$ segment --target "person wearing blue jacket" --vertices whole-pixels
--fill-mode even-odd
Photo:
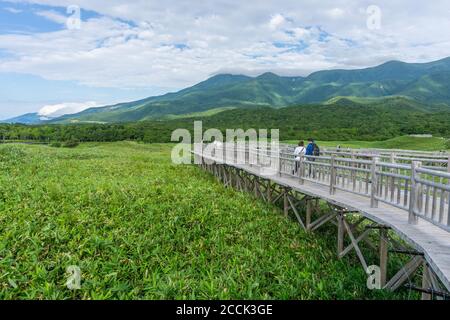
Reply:
[[[314,139],[310,138],[312,139],[308,139],[309,143],[306,149],[305,156],[306,154],[307,160],[307,161],[314,162],[315,160],[314,156],[319,156],[316,154],[318,150],[317,144],[316,146]],[[312,164],[309,164],[309,175],[310,177],[315,178],[315,174],[313,171]]]
[[[306,149],[306,153],[304,154],[307,156],[313,156],[314,154],[314,152],[315,144],[313,139],[308,139],[309,143]]]

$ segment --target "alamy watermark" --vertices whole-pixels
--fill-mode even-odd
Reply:
[[[66,287],[70,290],[80,290],[81,288],[81,271],[80,267],[76,266],[69,266],[66,270],[66,272],[68,276],[66,283]]]
[[[66,21],[66,26],[68,30],[80,30],[82,25],[81,10],[81,8],[77,5],[72,5],[67,7],[66,14],[67,12],[68,17]]]
[[[194,124],[194,128],[193,137],[189,130],[185,129],[177,129],[172,134],[171,140],[179,143],[173,148],[171,157],[174,164],[202,164],[223,163],[239,165],[245,164],[258,166],[261,175],[267,176],[276,175],[279,171],[279,156],[280,152],[279,133],[279,129],[250,129],[246,130],[242,129],[226,129],[225,133],[218,129],[209,129],[203,132],[203,123],[197,120]]]
[[[368,277],[367,282],[367,288],[370,290],[380,290],[382,289],[381,284],[381,269],[378,265],[373,265],[368,267],[367,272]]]
[[[379,30],[381,29],[382,17],[382,12],[380,7],[376,5],[370,5],[366,10],[366,12],[368,16],[366,22],[367,28],[370,30]]]

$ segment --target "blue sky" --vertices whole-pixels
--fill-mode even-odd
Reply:
[[[138,100],[149,95],[157,95],[165,93],[168,90],[163,88],[157,89],[153,88],[116,88],[85,86],[81,85],[75,81],[51,80],[47,80],[34,75],[19,73],[0,73],[0,85],[1,89],[0,108],[0,118],[6,119],[18,115],[30,112],[35,112],[46,106],[64,103],[71,103],[96,102],[97,105],[113,104],[119,101],[127,101]],[[83,106],[78,106],[82,109]]]
[[[75,80],[55,80],[47,79],[37,74],[32,74],[24,72],[0,72],[0,119],[4,119],[30,112],[38,111],[46,106],[77,102],[81,104],[94,101],[98,105],[112,104],[122,101],[136,100],[146,96],[162,94],[174,88],[161,88],[154,86],[121,88],[113,87],[99,87],[81,84]],[[66,30],[66,26],[40,14],[44,12],[53,12],[63,16],[67,16],[67,8],[63,7],[26,3],[15,3],[0,1],[0,35],[31,35],[51,33]],[[0,48],[0,60],[10,60],[15,58],[15,50]],[[80,9],[82,21],[102,17],[97,12]],[[78,108],[83,109],[82,104]]]
[[[269,71],[284,75],[305,75],[318,70],[336,68],[359,68],[373,66],[393,59],[411,62],[426,62],[450,56],[450,34],[441,30],[450,30],[450,2],[442,0],[427,2],[414,0],[406,1],[325,0],[320,2],[309,0],[260,0],[257,4],[235,0],[196,1],[180,0],[157,1],[149,0],[11,0],[0,2],[0,120],[28,112],[74,112],[89,106],[110,104],[138,99],[180,89],[194,84],[215,74],[224,72],[256,75]],[[81,21],[78,28],[72,28],[76,11],[67,9],[75,4],[79,7]]]
[[[2,9],[0,15],[0,33],[19,33],[50,32],[60,30],[60,25],[41,16],[35,14],[35,10],[45,10],[50,7],[38,5],[32,5],[25,3],[12,3],[0,1],[0,8]]]

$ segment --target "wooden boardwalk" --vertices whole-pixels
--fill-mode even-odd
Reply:
[[[331,192],[328,182],[338,180],[337,173],[330,170],[323,184],[310,180],[306,177],[299,179],[305,172],[312,169],[305,162],[304,167],[298,175],[291,172],[295,162],[285,170],[280,169],[278,173],[270,176],[264,174],[262,166],[248,163],[238,164],[232,161],[224,163],[220,162],[214,157],[206,157],[202,154],[196,153],[197,159],[201,159],[202,167],[212,172],[227,184],[259,194],[266,200],[274,202],[284,200],[285,213],[292,212],[296,215],[299,222],[305,229],[313,229],[327,222],[332,222],[338,225],[338,252],[341,256],[348,254],[351,250],[355,250],[365,270],[368,266],[357,244],[366,238],[367,229],[360,237],[352,234],[357,231],[343,220],[342,226],[339,221],[339,214],[322,216],[316,224],[311,221],[311,206],[308,205],[307,217],[301,217],[300,210],[294,205],[303,201],[292,198],[292,194],[300,194],[308,201],[315,199],[319,199],[347,213],[355,213],[376,224],[376,230],[390,230],[412,247],[412,260],[388,282],[387,275],[387,245],[383,244],[381,235],[379,247],[380,265],[383,274],[382,285],[396,289],[418,270],[423,264],[423,285],[421,289],[424,298],[430,298],[434,292],[450,292],[450,233],[443,221],[448,221],[448,199],[446,188],[439,193],[444,199],[440,201],[426,188],[426,196],[419,202],[420,195],[416,195],[421,209],[413,212],[419,215],[417,223],[411,223],[411,212],[398,204],[383,200],[382,194],[390,194],[390,188],[385,192],[378,186],[374,193],[378,200],[376,206],[371,203],[370,192],[374,179],[367,179],[362,183],[358,181],[360,186],[366,183],[365,191],[361,194],[340,188]],[[426,217],[425,207],[425,201],[430,213],[433,202],[433,216],[440,211],[439,205],[443,206],[439,223]],[[408,197],[408,187],[404,191],[400,186],[400,182],[395,182],[398,187],[395,198]],[[344,237],[347,233],[352,243],[344,249]],[[396,190],[392,189],[392,199]],[[334,221],[336,216],[339,224]],[[392,180],[388,184],[395,184]],[[425,192],[422,187],[421,194]],[[421,211],[425,213],[420,217]]]
[[[391,228],[404,240],[412,244],[417,251],[424,253],[426,259],[448,290],[450,290],[450,233],[427,221],[421,220],[418,225],[409,224],[408,219],[408,212],[394,207],[387,204],[380,204],[378,208],[371,208],[368,198],[345,191],[337,191],[335,195],[330,195],[328,186],[306,181],[300,185],[299,180],[290,176],[282,175],[269,178],[274,182],[279,185],[291,188],[300,193],[314,197],[318,197],[328,202],[351,211],[357,211],[371,220]],[[235,166],[257,176],[262,177],[258,169],[244,165]]]

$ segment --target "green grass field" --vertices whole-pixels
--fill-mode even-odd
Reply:
[[[388,140],[382,141],[318,141],[319,145],[327,147],[335,147],[339,145],[343,148],[370,148],[393,149],[420,150],[427,151],[436,151],[447,150],[446,140],[442,138],[437,137],[427,138],[407,136],[403,136]],[[285,142],[294,144],[298,143],[298,141],[290,140]]]
[[[312,235],[302,232],[296,223],[283,217],[279,209],[269,206],[247,194],[225,188],[208,174],[193,166],[174,166],[170,160],[170,145],[147,145],[128,142],[106,144],[84,144],[75,149],[58,149],[45,146],[13,145],[0,145],[0,299],[272,299],[342,299],[409,298],[409,293],[405,291],[395,294],[367,290],[366,277],[355,255],[339,261],[335,252],[335,232],[327,231],[320,235]],[[66,268],[72,265],[80,266],[82,273],[81,290],[73,291],[66,288]]]

